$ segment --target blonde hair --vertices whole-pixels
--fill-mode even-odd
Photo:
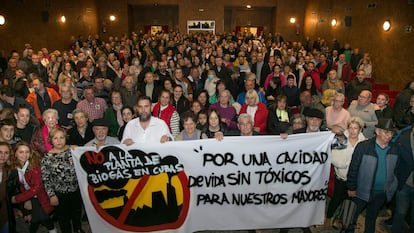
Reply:
[[[331,101],[332,97],[334,97],[337,93],[337,91],[333,89],[326,89],[323,93],[322,97],[321,102],[324,106],[331,106],[332,104],[332,99]]]
[[[255,99],[255,104],[256,106],[259,102],[259,97],[256,91],[257,90],[249,90],[246,92],[245,99],[247,100],[248,97],[254,97]],[[244,101],[246,102],[248,101]]]

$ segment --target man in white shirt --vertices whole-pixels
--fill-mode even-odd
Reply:
[[[122,143],[128,146],[137,143],[159,142],[162,143],[173,140],[173,136],[172,136],[166,123],[162,120],[151,116],[151,99],[146,96],[141,96],[138,100],[135,108],[137,112],[138,117],[132,120],[126,125],[122,140]]]

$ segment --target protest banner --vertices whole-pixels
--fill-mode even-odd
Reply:
[[[330,166],[330,146],[333,136],[330,132],[290,135],[287,140],[276,136],[237,137],[226,137],[221,142],[214,139],[135,145],[127,147],[121,145],[105,147],[95,152],[94,148],[80,147],[74,151],[77,176],[92,232],[193,232],[201,230],[224,230],[302,227],[323,223],[326,197]]]

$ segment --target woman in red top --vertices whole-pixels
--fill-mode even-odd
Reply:
[[[42,180],[40,161],[41,159],[39,155],[32,150],[27,142],[21,141],[16,144],[15,154],[12,158],[12,166],[18,171],[18,181],[20,185],[20,193],[11,198],[12,203],[24,203],[24,208],[29,213],[25,219],[30,222],[30,232],[32,233],[36,232],[40,224],[44,225],[50,232],[56,232],[53,221],[49,215],[53,210],[53,208],[50,203],[50,200],[45,190]]]
[[[268,114],[268,110],[266,106],[262,103],[259,100],[258,94],[257,94],[256,90],[250,90],[246,92],[246,103],[242,106],[240,111],[239,114],[246,113],[250,115],[252,119],[254,128],[254,131],[259,132],[262,134],[266,134],[267,131],[266,128]]]

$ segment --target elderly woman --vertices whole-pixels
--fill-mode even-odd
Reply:
[[[325,112],[327,127],[330,128],[335,125],[339,126],[344,129],[348,128],[347,127],[348,121],[351,117],[349,112],[345,109],[343,107],[344,101],[345,103],[345,98],[344,94],[340,93],[338,93],[334,96],[333,100],[333,104],[332,105],[325,108]]]
[[[183,113],[181,118],[181,122],[184,128],[175,138],[176,141],[190,140],[207,139],[207,135],[200,130],[196,129],[196,125],[197,119],[196,121],[196,116],[193,112],[189,111],[184,113]]]
[[[44,111],[42,115],[42,120],[43,118],[44,125],[36,130],[33,136],[30,144],[33,149],[37,152],[42,155],[48,152],[52,147],[52,146],[48,140],[48,135],[51,130],[59,127],[58,124],[58,119],[59,119],[57,110],[50,108]]]
[[[43,155],[43,159],[41,161],[41,171],[43,179],[43,183],[46,191],[50,199],[50,204],[55,207],[55,215],[57,218],[62,233],[71,233],[72,226],[74,232],[81,232],[81,221],[80,217],[82,212],[82,201],[74,167],[73,164],[73,156],[70,148],[66,143],[66,131],[61,128],[52,128],[48,136],[48,140],[52,145],[52,149]]]
[[[268,112],[267,108],[264,104],[259,101],[259,97],[256,91],[257,90],[248,90],[246,93],[246,103],[242,105],[241,109],[239,113],[240,114],[245,113],[249,114],[251,118],[253,123],[254,131],[259,132],[262,134],[266,134],[267,130],[266,129],[267,120],[268,116]]]
[[[335,90],[340,93],[345,93],[345,89],[344,84],[342,81],[343,80],[338,79],[337,72],[336,70],[330,70],[328,74],[328,79],[324,82],[322,86],[322,90],[323,92],[328,89],[332,89]]]
[[[88,118],[88,113],[82,109],[75,109],[72,113],[74,121],[75,121],[75,126],[68,130],[68,139],[67,144],[70,145],[83,146],[88,142],[94,138],[94,135],[92,131],[92,125],[89,123]]]
[[[269,134],[278,135],[283,133],[287,133],[290,127],[290,123],[291,113],[287,107],[287,97],[284,95],[280,95],[278,96],[277,96],[275,105],[271,107],[268,113],[267,124],[267,129]]]
[[[209,109],[217,109],[221,116],[221,117],[220,121],[226,124],[228,128],[236,129],[237,127],[236,116],[237,118],[237,112],[235,108],[231,105],[230,100],[231,96],[230,91],[226,89],[219,93],[219,100],[217,103],[210,105]]]
[[[332,225],[331,220],[338,206],[348,197],[346,184],[347,178],[348,169],[351,162],[353,152],[358,143],[367,139],[365,137],[362,133],[362,130],[365,124],[361,118],[357,117],[351,117],[347,122],[347,130],[344,131],[344,136],[347,137],[347,143],[345,148],[341,149],[333,149],[331,162],[334,167],[335,171],[335,185],[333,197],[329,203],[325,224],[328,226]]]

